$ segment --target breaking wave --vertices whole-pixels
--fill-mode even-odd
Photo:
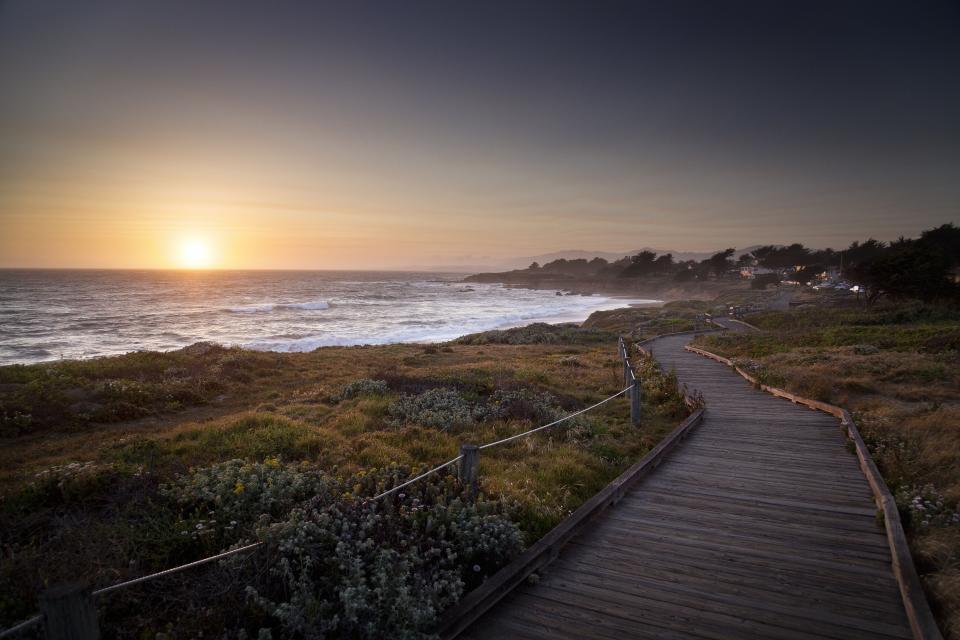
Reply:
[[[325,310],[330,308],[330,303],[326,301],[315,301],[313,302],[291,303],[273,303],[255,304],[231,307],[227,309],[230,313],[268,313],[278,309],[283,310]]]

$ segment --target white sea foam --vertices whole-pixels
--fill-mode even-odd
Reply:
[[[297,303],[271,303],[257,304],[229,307],[228,311],[235,313],[268,313],[277,310],[325,310],[330,308],[330,303],[326,301],[317,301]]]
[[[280,307],[289,309],[312,310],[322,310],[329,309],[331,305],[326,301],[313,301],[315,302],[293,303],[279,305]]]
[[[6,295],[0,302],[0,365],[116,354],[138,349],[167,350],[204,340],[262,350],[309,351],[322,346],[446,341],[470,333],[542,322],[581,321],[594,311],[622,307],[639,300],[614,299],[606,296],[557,296],[554,291],[522,289],[493,284],[461,282],[462,275],[397,273],[271,272],[213,272],[206,274],[119,272],[34,272],[29,278],[0,271],[0,288]],[[72,310],[62,315],[49,312],[56,305]]]
[[[273,311],[277,305],[271,304],[258,304],[256,305],[249,305],[233,307],[228,308],[228,311],[235,313],[264,313]]]

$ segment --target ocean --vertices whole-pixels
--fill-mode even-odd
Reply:
[[[322,346],[444,341],[473,332],[532,323],[582,321],[593,311],[652,301],[601,296],[558,295],[552,290],[535,290],[461,282],[465,274],[400,272],[158,271],[70,270],[0,270],[0,364],[30,363],[67,358],[87,358],[143,350],[173,350],[201,341],[272,351],[309,351]]]

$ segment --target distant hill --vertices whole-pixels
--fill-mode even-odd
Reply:
[[[652,251],[659,255],[672,254],[675,261],[685,261],[690,260],[701,261],[726,248],[721,247],[713,251],[696,252],[644,247],[645,248],[616,252],[580,250],[567,250],[537,255],[504,259],[467,257],[461,262],[452,261],[445,264],[413,264],[404,266],[401,270],[461,273],[473,273],[507,271],[518,269],[525,269],[534,261],[542,265],[560,259],[572,260],[579,259],[591,260],[597,256],[611,262],[645,251]],[[735,256],[752,251],[762,245],[754,245],[737,249]]]
[[[591,259],[599,257],[611,262],[627,256],[634,255],[643,251],[652,251],[660,255],[671,253],[676,261],[694,260],[699,261],[708,258],[725,247],[711,251],[701,252],[679,251],[644,247],[644,248],[620,252],[589,251],[581,250],[567,250],[532,256],[515,258],[498,264],[496,268],[505,270],[526,268],[533,262],[543,264],[560,259]],[[753,245],[745,248],[738,248],[737,256],[752,251],[761,245]]]

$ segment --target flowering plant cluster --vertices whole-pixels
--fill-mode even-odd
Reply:
[[[88,462],[72,462],[53,466],[35,473],[33,480],[24,487],[9,504],[17,503],[25,508],[35,508],[39,505],[53,506],[83,500],[105,489],[115,478],[117,472],[113,464]]]
[[[403,394],[388,407],[391,425],[398,427],[410,424],[415,424],[442,429],[466,427],[474,423],[473,407],[460,393],[451,389],[433,388],[416,395]]]
[[[879,348],[873,345],[867,344],[855,344],[850,347],[850,349],[854,354],[859,355],[874,355],[880,352]]]
[[[522,388],[514,390],[497,389],[485,404],[478,404],[473,413],[478,421],[510,419],[527,419],[546,422],[555,420],[562,417],[563,413],[557,405],[556,399],[551,393]]]
[[[641,392],[646,408],[662,415],[672,417],[680,417],[688,414],[675,371],[664,372],[654,358],[642,357],[636,360],[635,374],[641,379]]]
[[[196,538],[217,534],[218,538],[234,540],[251,531],[254,523],[266,516],[267,521],[283,517],[296,505],[309,498],[327,494],[329,484],[319,472],[305,464],[284,464],[277,456],[260,463],[249,463],[242,460],[232,460],[207,467],[195,469],[160,488],[161,494],[176,503],[181,509],[180,526],[184,534]]]
[[[426,638],[441,612],[457,602],[467,588],[477,585],[521,551],[521,537],[518,528],[499,512],[497,504],[480,500],[472,504],[461,499],[459,483],[449,474],[437,474],[376,502],[359,498],[408,478],[412,470],[394,465],[340,481],[339,491],[293,511],[285,521],[259,530],[272,556],[270,572],[247,591],[252,601],[278,622],[285,637],[373,639],[378,638]]]
[[[391,425],[399,427],[408,424],[415,424],[443,429],[469,426],[474,423],[493,420],[526,419],[536,422],[550,422],[565,415],[558,405],[555,397],[549,393],[525,388],[510,390],[498,389],[485,401],[471,403],[455,390],[435,388],[416,395],[404,394],[388,407]],[[572,420],[567,426],[583,426],[583,420]]]
[[[0,436],[7,437],[13,437],[27,432],[33,421],[33,416],[28,412],[21,411],[16,409],[8,410],[0,410]]]
[[[910,526],[921,529],[926,529],[932,527],[955,526],[960,524],[960,513],[954,508],[948,506],[943,495],[932,485],[928,484],[921,487],[913,485],[903,485],[896,492],[895,499],[902,516],[906,515],[906,520]]]
[[[377,380],[364,378],[352,381],[343,387],[340,392],[330,399],[334,402],[339,402],[348,399],[364,395],[385,395],[388,391],[388,386],[386,381],[382,380]]]

